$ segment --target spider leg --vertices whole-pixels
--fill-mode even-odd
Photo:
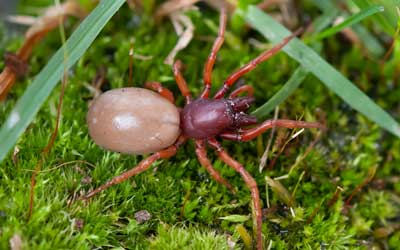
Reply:
[[[215,149],[220,159],[224,162],[231,167],[241,175],[247,186],[250,189],[254,211],[253,223],[256,233],[257,250],[262,250],[262,216],[261,203],[259,195],[259,192],[256,181],[254,179],[246,170],[243,165],[238,162],[231,157],[223,148],[218,141],[214,138],[208,140],[209,145]]]
[[[222,88],[217,92],[214,96],[215,99],[219,99],[223,97],[227,91],[240,77],[256,68],[259,64],[267,60],[271,57],[278,53],[286,44],[300,33],[301,30],[297,31],[291,35],[285,38],[279,43],[269,50],[262,52],[259,56],[252,60],[250,62],[243,66],[235,72],[230,75],[225,81]]]
[[[173,65],[173,72],[178,86],[183,96],[185,97],[186,103],[187,104],[191,102],[192,98],[190,91],[184,78],[181,72],[181,70],[182,64],[180,60],[177,60]]]
[[[237,88],[233,91],[231,93],[229,96],[229,98],[234,98],[238,96],[239,94],[243,93],[247,93],[247,96],[253,96],[254,92],[254,88],[250,85],[243,85]]]
[[[179,146],[183,144],[186,140],[186,137],[180,136],[175,143],[175,144],[165,149],[160,151],[153,154],[147,158],[142,160],[138,165],[131,169],[125,172],[118,176],[116,176],[111,180],[92,191],[82,197],[78,198],[81,200],[85,200],[89,199],[98,193],[104,190],[113,185],[118,184],[126,180],[131,177],[141,173],[150,168],[155,161],[159,159],[167,159],[175,155]]]
[[[162,96],[167,99],[172,103],[174,104],[175,103],[175,99],[173,93],[168,89],[162,86],[161,83],[157,82],[146,82],[145,85],[146,88],[153,90],[157,92]]]
[[[204,89],[200,97],[201,98],[208,98],[210,92],[211,86],[211,79],[213,67],[216,59],[217,53],[221,47],[224,41],[224,35],[226,27],[226,21],[227,17],[226,15],[226,11],[223,7],[221,10],[219,24],[219,28],[218,35],[215,41],[214,42],[212,49],[205,64],[204,68],[203,79],[204,85]]]
[[[236,193],[236,191],[234,187],[225,179],[221,176],[219,172],[213,167],[207,156],[206,148],[204,144],[204,141],[200,140],[195,140],[196,150],[196,154],[200,163],[209,173],[214,179],[214,180],[228,188],[231,192]]]
[[[255,127],[248,129],[242,129],[235,132],[225,132],[220,134],[219,136],[224,139],[238,141],[248,141],[253,139],[267,130],[274,127],[293,128],[317,128],[325,130],[324,125],[318,122],[311,122],[299,121],[283,119],[279,119],[275,120],[267,120],[260,124]]]

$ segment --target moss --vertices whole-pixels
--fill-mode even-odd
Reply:
[[[135,38],[135,53],[151,57],[150,61],[135,59],[133,70],[134,86],[141,86],[147,80],[159,81],[177,94],[179,106],[184,102],[175,83],[170,66],[163,64],[163,60],[178,40],[168,20],[157,26],[146,13],[133,13],[125,5],[111,21],[70,73],[64,100],[61,125],[55,145],[43,164],[35,189],[35,205],[31,219],[27,223],[30,177],[41,158],[41,152],[55,126],[56,107],[60,90],[56,89],[17,144],[18,154],[9,156],[0,166],[0,249],[9,249],[9,238],[16,234],[20,235],[26,249],[89,249],[98,248],[121,249],[231,249],[227,243],[236,243],[234,249],[241,249],[246,245],[238,235],[237,224],[242,225],[252,234],[252,220],[234,221],[220,219],[234,215],[251,216],[250,194],[241,177],[218,160],[212,149],[207,152],[216,169],[239,190],[233,194],[213,180],[197,161],[192,143],[188,143],[170,160],[158,161],[152,169],[123,183],[109,188],[86,203],[71,200],[137,164],[144,156],[128,156],[104,151],[92,142],[87,133],[85,117],[91,94],[87,87],[95,76],[97,69],[104,65],[107,69],[107,87],[112,88],[127,86],[128,78],[130,39]],[[260,146],[255,141],[247,143],[223,142],[226,148],[256,179],[260,189],[263,208],[267,207],[265,174],[273,178],[290,174],[280,182],[291,194],[297,186],[292,210],[280,202],[279,193],[268,192],[269,208],[263,226],[266,245],[271,243],[272,249],[363,249],[380,244],[395,248],[400,244],[400,236],[395,222],[398,215],[400,144],[398,140],[351,110],[337,97],[328,91],[314,78],[309,75],[303,85],[280,108],[281,116],[295,119],[303,115],[313,118],[317,107],[325,112],[329,129],[306,157],[297,163],[315,137],[315,132],[306,131],[290,142],[281,155],[276,154],[283,147],[275,145],[268,159],[277,157],[274,168],[262,173],[258,172]],[[389,88],[394,75],[385,75],[383,81],[375,82],[380,76],[375,61],[366,60],[358,48],[341,48],[341,42],[332,36],[323,46],[323,54],[347,75],[358,72],[354,77],[365,92],[372,93],[379,103],[395,115],[399,115],[398,105],[399,93],[398,88]],[[215,11],[203,5],[199,10],[191,10],[189,14],[196,28],[194,39],[178,56],[186,66],[184,74],[193,93],[197,95],[202,89],[202,71],[215,35],[207,21],[217,26],[218,16]],[[298,65],[281,53],[245,77],[246,82],[256,88],[256,107],[262,104],[278,90]],[[232,33],[238,44],[225,44],[218,55],[213,76],[213,92],[232,71],[258,55],[260,51],[248,42],[253,36],[262,41],[258,34],[243,32]],[[34,76],[60,45],[59,35],[55,30],[34,51],[29,75],[15,86],[6,102],[1,106],[0,121],[4,121],[8,112]],[[345,203],[349,196],[369,175],[369,168],[377,166],[376,178],[356,193],[348,208]],[[22,38],[8,38],[1,40],[0,52],[17,49]],[[135,221],[135,212],[146,209],[152,218],[140,225]],[[392,233],[379,239],[374,236],[373,231],[385,226],[395,228]],[[20,7],[20,13],[28,13],[33,4],[26,0]],[[304,13],[319,14],[311,5],[306,3]],[[67,22],[67,33],[72,32],[77,20]],[[343,189],[336,202],[331,203],[338,186]],[[43,7],[53,2],[44,0],[36,4]],[[260,141],[265,145],[269,136],[268,132]]]
[[[239,249],[239,245],[231,237],[228,242],[225,236],[219,235],[214,232],[206,230],[206,231],[197,229],[192,227],[184,228],[172,227],[164,225],[160,225],[157,232],[157,236],[151,240],[149,249],[158,250],[174,250],[183,249],[210,250],[214,249],[217,250],[230,249]]]

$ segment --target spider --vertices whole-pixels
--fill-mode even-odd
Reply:
[[[258,187],[256,182],[244,166],[229,155],[216,138],[237,141],[250,141],[272,127],[297,128],[323,128],[322,123],[289,120],[283,119],[267,120],[257,125],[257,118],[245,113],[254,101],[254,89],[249,85],[244,85],[237,88],[225,97],[229,89],[240,77],[256,68],[259,64],[279,52],[296,34],[291,35],[284,39],[270,50],[265,51],[229,76],[213,98],[209,98],[211,86],[211,75],[218,51],[223,44],[226,25],[226,11],[221,10],[218,35],[214,43],[210,54],[205,64],[203,77],[204,83],[204,89],[198,98],[193,99],[188,87],[181,73],[181,63],[178,59],[173,65],[173,72],[178,86],[186,102],[184,108],[180,110],[175,106],[173,93],[156,82],[147,83],[146,87],[159,93],[150,90],[139,88],[125,88],[113,90],[106,92],[96,99],[90,108],[87,117],[90,135],[97,144],[109,150],[125,153],[135,154],[154,153],[132,168],[83,196],[81,199],[86,200],[109,187],[122,182],[150,168],[156,160],[169,158],[175,155],[178,149],[189,139],[193,139],[195,143],[195,151],[200,164],[207,170],[214,180],[235,192],[235,188],[225,179],[218,172],[207,157],[206,149],[207,145],[214,149],[221,160],[241,175],[245,183],[250,190],[254,212],[253,220],[255,228],[257,249],[262,250],[262,213]],[[240,93],[246,96],[239,97]]]

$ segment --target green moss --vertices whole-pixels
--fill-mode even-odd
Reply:
[[[89,249],[98,248],[121,249],[230,249],[228,243],[236,243],[234,250],[245,247],[236,229],[239,223],[252,233],[252,220],[236,221],[220,219],[231,215],[251,216],[250,193],[239,175],[219,161],[212,150],[207,151],[216,169],[239,190],[233,194],[213,180],[197,161],[193,143],[188,143],[170,160],[158,161],[152,169],[116,186],[109,188],[86,203],[70,201],[78,196],[104,183],[111,178],[135,166],[144,156],[127,156],[105,151],[94,144],[88,136],[85,117],[91,94],[87,87],[95,77],[97,69],[104,65],[107,69],[107,87],[114,88],[127,86],[128,78],[130,39],[135,38],[135,53],[151,57],[150,61],[135,59],[133,70],[133,86],[142,86],[145,81],[158,81],[176,93],[179,105],[184,104],[169,66],[162,63],[178,39],[168,19],[156,25],[149,15],[130,11],[125,5],[109,23],[91,47],[70,72],[63,105],[62,120],[56,141],[51,152],[43,163],[41,172],[37,177],[32,218],[27,222],[31,173],[41,159],[41,151],[45,146],[55,126],[56,109],[60,89],[56,89],[17,144],[18,154],[9,156],[0,166],[0,249],[9,249],[9,239],[16,234],[20,235],[26,249]],[[263,209],[267,207],[265,185],[265,174],[273,178],[290,174],[280,182],[291,194],[297,186],[292,210],[282,204],[277,193],[269,192],[269,205],[263,225],[266,246],[272,241],[272,249],[366,249],[371,245],[382,244],[395,249],[400,243],[399,229],[380,239],[374,238],[373,230],[386,226],[395,228],[394,220],[399,216],[399,186],[400,142],[350,109],[338,98],[328,91],[313,77],[309,76],[303,85],[280,108],[280,116],[294,119],[303,116],[314,120],[317,107],[325,113],[329,129],[306,157],[297,163],[316,136],[315,131],[305,131],[289,143],[281,155],[276,155],[282,147],[275,145],[269,156],[269,162],[276,157],[275,168],[258,173],[259,155],[256,141],[245,143],[223,142],[224,147],[255,177],[260,189]],[[398,103],[400,92],[391,82],[394,75],[385,75],[381,82],[377,62],[366,59],[358,48],[343,48],[337,37],[331,37],[322,45],[323,54],[340,69],[355,81],[395,116],[399,116]],[[191,10],[189,14],[196,28],[193,42],[177,55],[186,66],[184,74],[195,96],[201,91],[203,65],[208,55],[215,33],[207,22],[217,25],[218,13],[206,6],[198,10]],[[297,66],[283,54],[279,54],[245,77],[246,82],[256,88],[256,106],[260,106],[280,88]],[[224,45],[219,53],[213,76],[213,92],[231,72],[261,52],[247,41],[254,37],[264,42],[258,34],[240,31],[232,35],[238,46],[233,43]],[[34,50],[28,77],[18,82],[5,103],[1,106],[0,121],[4,121],[8,112],[29,83],[60,45],[59,33],[54,31]],[[344,204],[352,191],[369,176],[369,169],[376,166],[377,170],[374,180],[356,193],[348,208]],[[21,43],[21,38],[1,39],[0,53],[9,50],[15,51]],[[135,212],[146,209],[151,215],[150,220],[139,225],[135,219]],[[26,0],[20,7],[21,13],[28,13],[33,4]],[[338,186],[343,189],[336,203],[329,204]],[[306,3],[304,13],[319,14],[311,5]],[[77,21],[73,20],[67,23],[66,31],[69,35]],[[36,5],[43,6],[53,2],[44,0]],[[268,133],[261,140],[264,145],[269,137]],[[155,7],[149,4],[146,11]]]
[[[240,249],[238,244],[231,238],[227,242],[226,236],[219,235],[214,232],[206,230],[206,231],[197,229],[192,227],[185,228],[172,227],[164,225],[159,225],[157,232],[157,236],[151,240],[149,249],[158,250],[176,250],[183,249],[206,250],[211,250],[236,249]]]

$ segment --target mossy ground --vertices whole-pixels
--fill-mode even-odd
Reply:
[[[0,166],[0,249],[9,249],[11,236],[20,235],[25,249],[229,249],[228,243],[236,242],[235,249],[245,248],[247,243],[237,225],[243,225],[251,235],[252,230],[250,194],[239,175],[220,162],[210,149],[209,154],[215,166],[239,191],[235,194],[213,181],[197,161],[192,143],[188,143],[171,159],[157,162],[152,169],[119,185],[109,188],[86,203],[80,202],[69,203],[73,198],[103,183],[137,164],[144,156],[129,156],[105,151],[94,144],[88,136],[85,118],[91,94],[88,87],[100,67],[107,67],[107,88],[127,87],[130,41],[134,37],[135,54],[151,57],[150,61],[135,59],[133,70],[134,86],[140,86],[147,81],[159,81],[178,96],[178,104],[182,106],[183,100],[174,81],[170,66],[164,64],[163,60],[176,43],[177,37],[169,20],[156,25],[146,12],[138,15],[124,6],[105,28],[87,52],[69,73],[62,114],[62,120],[56,141],[51,152],[44,161],[35,189],[34,209],[31,219],[27,221],[31,175],[41,158],[41,153],[55,127],[56,111],[60,89],[56,89],[17,144],[18,154],[9,156]],[[317,108],[325,113],[329,129],[309,154],[292,169],[296,160],[303,155],[316,135],[316,131],[306,131],[290,142],[271,170],[259,174],[258,167],[269,133],[252,142],[244,143],[223,142],[227,149],[256,179],[260,189],[263,208],[266,208],[266,175],[274,178],[291,173],[281,182],[290,193],[295,189],[293,212],[281,201],[279,195],[269,190],[270,209],[263,225],[266,246],[271,240],[273,249],[400,249],[399,213],[400,141],[351,109],[310,75],[303,84],[280,108],[281,117],[315,119]],[[323,56],[396,118],[400,115],[399,104],[400,92],[392,71],[382,76],[377,61],[365,58],[359,47],[348,45],[339,34],[324,42]],[[176,56],[185,64],[184,75],[193,94],[198,95],[202,88],[202,70],[216,34],[207,23],[218,25],[218,13],[202,5],[200,10],[189,11],[189,15],[196,29],[194,38],[190,45]],[[245,77],[246,82],[256,88],[256,107],[267,101],[290,76],[298,65],[281,52]],[[251,37],[264,41],[258,34],[249,31],[232,34],[219,53],[213,76],[213,91],[218,88],[229,73],[261,53],[247,41]],[[4,121],[8,112],[29,83],[60,45],[59,33],[55,30],[35,49],[30,65],[29,77],[17,84],[1,108],[0,121]],[[23,39],[19,37],[9,37],[1,40],[0,53],[17,50]],[[359,191],[350,202],[351,207],[345,208],[345,202],[352,193],[369,175],[376,166],[375,178]],[[135,219],[135,213],[146,209],[151,215],[151,220],[140,224]],[[329,204],[338,186],[343,189],[335,203]],[[72,31],[76,21],[70,19],[66,24],[67,34]],[[231,215],[245,215],[237,220],[220,218]],[[29,3],[20,6],[22,14],[33,5]],[[53,1],[39,1],[45,6]],[[276,151],[270,154],[269,159],[275,158]],[[311,8],[308,13],[317,13]]]

